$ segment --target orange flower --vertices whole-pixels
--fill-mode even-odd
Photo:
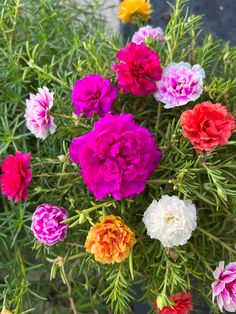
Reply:
[[[129,22],[133,24],[137,24],[138,20],[144,21],[146,21],[149,19],[152,12],[152,6],[151,8],[150,0],[123,0],[120,4],[118,11],[118,16],[120,20],[124,23],[128,23]]]
[[[4,306],[2,309],[1,313],[0,314],[13,314],[9,311],[8,310],[5,306]]]
[[[85,247],[88,252],[94,254],[95,260],[103,264],[107,264],[120,263],[124,261],[129,255],[132,248],[136,242],[134,234],[127,225],[125,225],[122,219],[117,216],[110,215],[105,217],[101,217],[99,222],[92,227],[89,232],[85,243]]]

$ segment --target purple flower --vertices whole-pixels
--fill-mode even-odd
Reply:
[[[118,93],[117,87],[115,85],[111,85],[110,79],[104,79],[98,74],[89,74],[89,75],[77,81],[76,82],[73,88],[72,95],[72,102],[75,109],[74,113],[78,115],[83,113],[85,117],[91,117],[93,113],[98,115],[103,116],[112,110],[112,105],[116,98]]]
[[[224,262],[223,261],[219,263],[219,267],[213,272],[213,275],[216,280],[216,281],[212,283],[213,303],[216,296],[217,302],[219,307],[221,311],[224,309],[229,312],[235,312],[236,310],[236,262],[229,263],[225,268],[224,266]]]
[[[78,138],[74,138],[70,146],[70,156],[73,162],[81,165],[83,178],[88,187],[93,193],[98,200],[107,197],[110,193],[115,199],[119,200],[126,197],[131,199],[135,194],[139,194],[144,190],[146,181],[155,170],[162,157],[162,153],[158,148],[153,137],[149,131],[135,122],[131,114],[122,114],[115,116],[108,114],[93,125],[94,129],[90,132]]]
[[[51,246],[59,242],[64,240],[67,234],[68,227],[68,223],[59,224],[64,220],[68,218],[68,212],[64,208],[60,208],[54,205],[48,204],[43,204],[38,206],[32,217],[32,223],[31,228],[35,236],[38,240],[46,245]]]
[[[165,38],[163,32],[163,31],[160,27],[154,28],[152,26],[148,25],[143,27],[142,27],[136,32],[134,34],[131,41],[139,45],[142,43],[146,43],[145,42],[148,38],[156,41],[156,43],[163,43],[165,42]]]
[[[38,93],[35,95],[30,93],[30,99],[26,99],[26,110],[25,115],[27,128],[38,138],[45,139],[48,135],[49,130],[51,134],[55,132],[56,126],[53,118],[49,113],[49,112],[53,105],[53,92],[50,93],[47,87],[42,88],[38,88]]]
[[[191,101],[195,101],[201,94],[203,90],[203,80],[205,77],[205,73],[202,67],[197,64],[192,67],[189,63],[182,62],[178,63],[171,63],[164,69],[163,74],[161,80],[157,82],[157,87],[158,89],[154,96],[157,100],[162,102],[165,104],[164,108],[168,109],[184,105]]]

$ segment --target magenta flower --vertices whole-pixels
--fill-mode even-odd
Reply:
[[[135,122],[131,114],[121,114],[117,116],[113,116],[109,113],[94,124],[94,129],[90,132],[80,137],[73,139],[69,150],[72,161],[81,165],[83,178],[88,187],[93,193],[98,200],[107,197],[110,193],[115,199],[119,200],[126,197],[131,199],[135,194],[139,194],[144,190],[146,181],[157,167],[158,164],[162,157],[162,154],[155,143],[154,139],[149,131]]]
[[[27,128],[38,138],[42,139],[46,139],[50,130],[51,135],[55,132],[56,126],[54,123],[54,118],[50,114],[50,110],[53,105],[53,93],[49,91],[47,87],[38,88],[38,93],[35,95],[30,93],[30,99],[26,99],[26,110],[25,115]]]
[[[5,159],[1,165],[2,174],[0,176],[0,184],[3,195],[7,195],[9,200],[13,199],[15,203],[19,202],[21,200],[28,200],[28,187],[30,183],[32,176],[32,171],[30,167],[31,154],[29,153],[16,152],[15,157],[14,155],[10,155]]]
[[[120,88],[123,93],[131,93],[135,96],[148,96],[152,94],[157,91],[156,81],[160,80],[162,75],[162,71],[159,54],[152,50],[142,43],[139,45],[133,42],[131,42],[124,47],[119,50],[116,56],[120,63],[113,65],[113,69],[116,73],[116,77]]]
[[[38,206],[34,213],[32,217],[32,222],[31,229],[33,232],[35,237],[42,243],[48,246],[51,246],[59,242],[64,240],[67,234],[68,227],[68,223],[59,224],[64,220],[68,218],[68,212],[64,208],[60,208],[54,205],[48,204],[43,204]]]
[[[223,261],[219,263],[219,267],[213,272],[213,275],[216,280],[216,281],[212,283],[213,303],[216,296],[217,302],[219,307],[221,311],[224,309],[229,312],[235,312],[236,310],[236,262],[229,263],[225,268],[224,266],[224,262]]]
[[[104,79],[98,74],[89,74],[89,75],[81,79],[76,82],[73,88],[72,95],[72,102],[75,108],[74,113],[78,115],[83,113],[85,117],[91,117],[93,113],[102,116],[111,111],[112,111],[112,105],[117,97],[118,91],[116,86],[111,84],[110,79]]]
[[[184,105],[191,101],[194,101],[199,98],[203,90],[203,80],[205,77],[205,73],[202,67],[197,64],[192,67],[189,63],[181,62],[179,63],[171,63],[164,69],[163,74],[161,80],[157,82],[157,92],[153,95],[157,100],[162,102],[165,104],[164,108],[168,109]]]
[[[165,38],[163,32],[163,31],[160,27],[154,28],[152,26],[148,25],[143,27],[142,27],[136,32],[134,34],[131,41],[139,45],[142,43],[145,43],[146,40],[149,39],[155,40],[156,43],[163,43],[165,42]]]

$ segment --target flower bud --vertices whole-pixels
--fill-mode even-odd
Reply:
[[[157,306],[158,309],[161,310],[166,306],[165,297],[164,295],[160,294],[157,298],[156,300]]]

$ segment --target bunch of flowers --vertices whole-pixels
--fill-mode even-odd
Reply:
[[[73,79],[71,98],[67,95],[63,110],[60,106],[63,101],[58,91],[61,87],[38,87],[38,92],[25,97],[24,111],[20,117],[33,136],[23,135],[31,140],[23,142],[22,150],[2,157],[0,183],[5,209],[9,200],[12,207],[16,203],[23,208],[29,208],[32,222],[30,236],[35,248],[49,254],[67,249],[65,253],[54,253],[47,260],[53,263],[51,277],[55,277],[56,269],[60,267],[60,274],[67,287],[72,309],[77,308],[71,294],[76,266],[80,273],[89,272],[91,268],[100,275],[109,273],[107,280],[110,285],[102,293],[117,313],[126,313],[130,298],[130,282],[141,279],[146,283],[147,297],[159,314],[187,314],[193,311],[191,287],[191,268],[195,277],[199,279],[199,268],[204,267],[207,279],[212,278],[212,282],[206,280],[207,291],[212,287],[213,309],[215,297],[220,311],[236,312],[236,256],[234,248],[227,241],[227,237],[232,238],[234,233],[225,233],[221,238],[221,228],[219,222],[212,226],[216,216],[227,215],[224,225],[229,223],[235,231],[235,219],[229,208],[235,205],[235,186],[232,162],[231,145],[235,147],[235,140],[229,141],[236,127],[235,119],[226,98],[222,104],[208,93],[210,87],[204,88],[208,72],[200,58],[188,63],[189,58],[183,57],[182,61],[172,59],[176,54],[170,54],[170,36],[159,27],[153,28],[149,25],[140,28],[125,47],[120,47],[110,63],[99,73],[100,64],[90,50],[97,69]],[[148,20],[152,11],[150,0],[123,0],[119,7],[119,17],[123,23],[138,23]],[[219,257],[214,263],[205,254],[205,236],[220,245],[214,253],[223,248],[231,253],[225,256],[229,263],[225,268]],[[67,275],[64,267],[83,257],[83,263],[75,262]],[[49,78],[62,86],[68,84],[51,74]],[[208,231],[206,221],[214,219]],[[40,69],[30,60],[30,67]],[[10,313],[4,305],[2,313]],[[211,272],[218,262],[220,267]],[[26,218],[22,224],[29,224]],[[105,264],[112,264],[109,269]],[[86,271],[82,269],[88,264]]]

